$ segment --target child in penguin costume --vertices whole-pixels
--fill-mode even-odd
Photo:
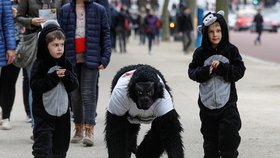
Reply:
[[[201,46],[195,50],[192,60],[189,66],[188,72],[189,78],[199,83],[199,91],[198,104],[200,108],[201,130],[204,141],[203,145],[204,151],[204,158],[238,158],[238,150],[237,150],[241,140],[239,133],[241,126],[241,119],[238,111],[237,104],[238,98],[235,83],[244,76],[245,68],[244,63],[237,47],[229,42],[228,26],[223,16],[224,12],[220,11],[216,13],[210,12],[204,16],[202,26],[197,27],[203,34]]]
[[[32,154],[37,158],[47,157],[50,158],[54,157],[65,158],[69,147],[70,137],[70,120],[69,101],[68,94],[78,87],[78,81],[72,67],[71,63],[66,59],[64,51],[65,37],[63,30],[61,29],[56,21],[47,21],[43,26],[38,39],[38,43],[37,58],[32,68],[30,84],[31,86],[33,97],[32,109],[35,123],[35,126],[33,130],[34,139],[33,150]]]

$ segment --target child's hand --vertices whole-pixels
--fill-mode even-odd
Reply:
[[[218,66],[220,62],[221,61],[215,60],[214,60],[211,65],[211,67],[215,70]]]
[[[60,69],[56,71],[57,74],[59,78],[61,78],[65,76],[65,73],[66,69]]]
[[[218,66],[220,62],[221,61],[215,60],[213,61],[212,61],[209,72],[209,74],[212,74],[213,70],[215,70]]]

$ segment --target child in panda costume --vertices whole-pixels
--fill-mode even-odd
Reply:
[[[245,68],[244,63],[237,47],[230,43],[229,40],[228,26],[223,16],[224,12],[220,11],[216,13],[210,12],[204,16],[202,26],[197,27],[202,33],[202,45],[196,49],[193,55],[193,58],[189,66],[188,72],[189,78],[199,83],[199,93],[198,104],[200,108],[201,130],[204,141],[203,145],[204,151],[204,158],[238,158],[238,148],[241,138],[239,134],[239,131],[241,127],[241,119],[238,111],[237,104],[238,98],[235,83],[244,76]]]

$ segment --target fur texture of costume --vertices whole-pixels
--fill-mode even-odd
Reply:
[[[165,151],[169,158],[184,158],[184,148],[181,136],[183,129],[179,120],[179,116],[174,108],[169,86],[167,85],[163,75],[158,70],[151,66],[139,64],[126,66],[120,69],[115,76],[112,82],[111,91],[111,96],[108,108],[107,108],[105,128],[105,139],[107,146],[109,158],[130,158],[133,152],[137,158],[159,158]],[[151,127],[140,144],[137,146],[137,137],[142,123],[151,123]]]

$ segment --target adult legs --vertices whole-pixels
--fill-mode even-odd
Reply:
[[[2,68],[0,76],[0,105],[2,108],[2,119],[10,119],[10,116],[11,112],[14,102],[16,90],[15,90],[16,88],[15,87],[18,76],[20,69],[16,67],[12,64],[8,65],[3,67]]]
[[[185,32],[183,32],[182,39],[183,51],[186,52],[186,46],[187,40],[187,36]]]
[[[84,120],[85,136],[82,143],[88,146],[92,146],[94,142],[93,141],[93,133],[94,127],[96,123],[95,119],[96,115],[97,101],[97,85],[99,74],[99,70],[98,68],[94,69],[90,69],[85,66],[87,65],[83,65],[82,67],[81,76],[81,84],[80,82],[82,100],[84,108]]]
[[[28,98],[29,104],[30,114],[32,121],[32,128],[33,128],[35,123],[34,120],[32,110],[32,104],[33,100],[32,95],[32,91],[30,87],[30,80],[29,81],[29,94]],[[34,61],[32,62],[25,68],[27,73],[27,75],[29,79],[31,78],[31,71]]]
[[[141,31],[139,33],[139,40],[140,40],[139,44],[142,45],[143,44],[144,46],[146,37],[145,32]]]
[[[151,52],[153,39],[154,39],[154,34],[152,33],[147,33],[148,41],[148,46],[149,54]]]
[[[111,29],[111,44],[113,52],[117,51],[116,50],[116,33],[115,29]]]
[[[98,88],[97,83],[98,83],[99,71],[98,69],[90,69],[85,66],[87,65],[81,64],[77,64],[76,67],[76,71],[80,85],[78,89],[74,90],[71,94],[71,97],[72,107],[74,115],[74,123],[85,124],[90,124],[94,125],[96,124],[95,119],[96,111],[97,99],[98,91],[97,93]]]
[[[82,140],[84,135],[83,132],[84,132],[83,117],[84,117],[83,112],[84,111],[82,99],[81,94],[81,87],[79,86],[80,87],[76,89],[70,94],[71,96],[71,103],[73,115],[75,126],[75,132],[73,137],[71,141],[71,143],[78,143]],[[81,81],[81,70],[82,64],[76,64],[75,70],[76,72],[79,83],[80,85]]]
[[[22,70],[23,70],[23,85],[22,89],[23,95],[23,101],[26,114],[28,118],[31,118],[29,102],[29,87],[30,87],[29,83],[29,79],[27,71],[24,67]]]
[[[77,64],[76,66],[77,74],[80,86],[79,89],[75,90],[71,95],[73,111],[74,115],[74,120],[75,126],[80,126],[82,123],[82,125],[85,130],[85,136],[83,142],[85,144],[89,146],[93,145],[93,129],[96,123],[95,120],[96,115],[97,99],[97,94],[98,96],[97,90],[97,86],[99,74],[99,70],[97,68],[95,69],[90,69],[85,66],[87,65],[81,64]]]
[[[260,45],[261,43],[261,33],[263,32],[259,31],[257,33],[257,38],[255,40],[255,45],[259,43]]]
[[[188,51],[188,50],[190,46],[192,41],[191,36],[191,31],[186,31],[187,42],[185,46],[186,51]]]
[[[84,107],[84,123],[86,124],[90,124],[94,125],[96,124],[95,119],[97,103],[97,92],[96,85],[98,81],[99,74],[99,70],[97,68],[95,69],[90,69],[85,66],[87,65],[83,65],[82,67],[81,76],[81,83],[80,81],[81,91],[82,100]]]
[[[120,49],[120,53],[125,53],[126,51],[126,38],[125,31],[123,30],[121,31],[119,31],[118,34],[119,45]]]

